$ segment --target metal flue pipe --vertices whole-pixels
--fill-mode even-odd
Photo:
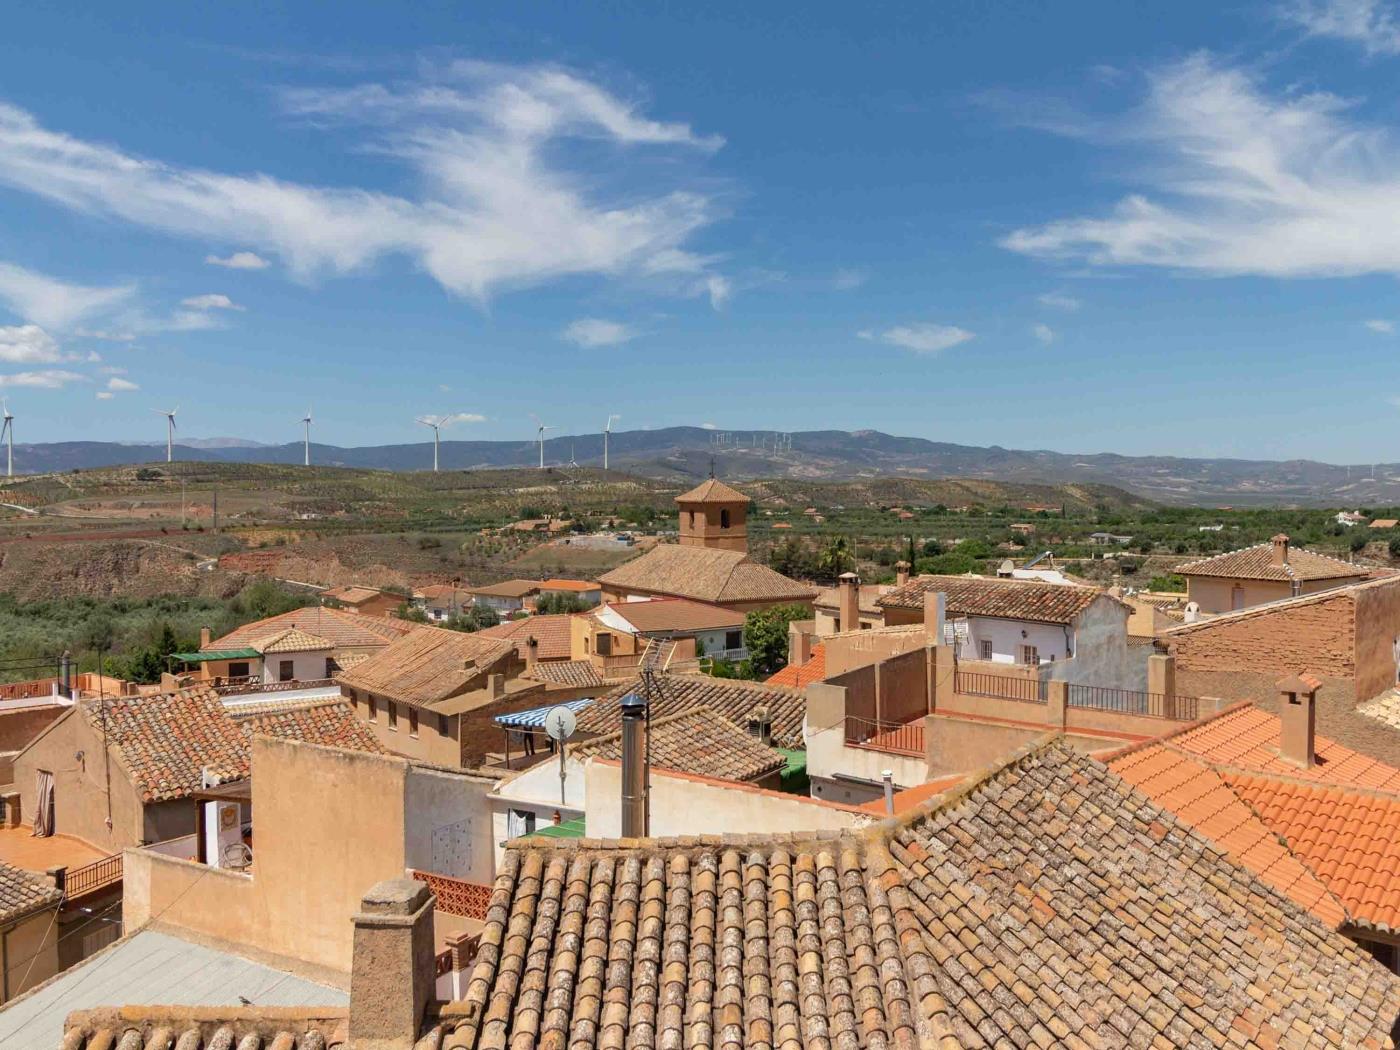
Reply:
[[[621,828],[624,839],[646,837],[648,831],[647,768],[647,707],[645,699],[635,691],[626,695],[621,701],[622,785],[621,812]]]

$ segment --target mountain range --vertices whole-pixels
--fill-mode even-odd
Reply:
[[[899,476],[922,478],[967,478],[1052,484],[1078,482],[1116,485],[1138,495],[1170,504],[1375,506],[1400,504],[1400,464],[1345,466],[1306,460],[1284,461],[1083,454],[973,446],[890,435],[874,430],[777,433],[772,431],[719,432],[696,427],[613,432],[609,444],[609,464],[613,468],[653,477],[682,480],[702,477],[711,472],[729,479],[778,478],[837,480]],[[56,442],[15,446],[16,468],[25,473],[48,473],[117,466],[148,459],[135,451],[154,446],[111,442]],[[312,443],[311,454],[315,464],[401,471],[431,469],[431,442],[406,444],[348,447]],[[296,464],[303,460],[303,444],[266,445],[239,438],[185,440],[175,446],[178,460]],[[538,462],[539,448],[534,441],[441,441],[441,469],[528,467]],[[546,439],[545,463],[554,467],[602,464],[603,438],[599,433]]]

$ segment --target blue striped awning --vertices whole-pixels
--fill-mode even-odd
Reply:
[[[592,698],[581,698],[537,708],[495,716],[494,721],[498,725],[509,728],[543,728],[547,714],[556,707],[564,707],[574,712],[582,710],[592,702]]]

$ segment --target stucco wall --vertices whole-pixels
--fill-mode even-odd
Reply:
[[[1356,589],[1351,592],[1356,603],[1354,620],[1355,638],[1355,692],[1358,700],[1368,700],[1395,685],[1397,680],[1397,651],[1400,647],[1400,579],[1387,581],[1383,584]]]
[[[77,708],[70,710],[30,744],[14,761],[14,787],[20,792],[22,821],[32,823],[36,801],[36,773],[42,769],[53,773],[55,785],[55,830],[59,833],[75,835],[113,853],[140,843],[146,836],[141,803],[113,749],[110,758],[111,767],[110,786],[112,828],[107,828],[107,786],[101,737],[93,731]]]
[[[1292,596],[1292,584],[1281,581],[1237,580],[1225,578],[1192,576],[1187,578],[1188,600],[1198,603],[1202,612],[1212,614],[1226,613],[1235,609],[1233,594],[1237,583],[1242,593],[1242,609]]]
[[[1044,736],[1049,728],[1012,726],[982,721],[965,720],[952,717],[930,717],[926,724],[925,733],[929,780],[949,773],[972,772],[1004,761],[1014,751],[1030,744]],[[1082,751],[1092,751],[1124,744],[1124,740],[1116,738],[1101,738],[1070,733],[1063,737],[1066,742]]]
[[[1075,622],[1073,659],[1051,665],[1046,671],[1048,679],[1088,685],[1143,691],[1147,688],[1147,656],[1153,651],[1148,646],[1128,646],[1128,610],[1110,598],[1104,597],[1092,603]]]
[[[816,801],[810,798],[694,777],[654,772],[651,783],[651,834],[657,836],[738,833],[762,833],[845,828],[871,822],[869,816]],[[595,759],[588,761],[585,772],[587,797],[592,800],[585,817],[589,837],[618,837],[621,833],[621,769],[618,763]]]
[[[70,708],[66,706],[53,704],[12,710],[0,711],[0,752],[19,751]]]
[[[47,908],[22,919],[0,935],[3,939],[3,947],[0,952],[5,961],[2,1003],[47,980],[58,972],[58,947],[59,925],[54,918],[54,908]]]
[[[407,867],[437,872],[478,884],[488,884],[494,879],[495,867],[491,843],[489,797],[494,782],[490,779],[413,766],[407,770],[404,794],[404,862]]]
[[[1059,625],[982,617],[970,617],[966,619],[968,630],[968,640],[960,654],[963,659],[982,659],[981,642],[990,640],[992,647],[992,662],[1004,664],[1021,664],[1020,646],[1033,645],[1041,662],[1068,660],[1072,651],[1071,642],[1072,632]]]

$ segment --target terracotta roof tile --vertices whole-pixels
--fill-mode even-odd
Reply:
[[[384,595],[391,595],[393,592],[387,592],[374,588],[358,585],[346,585],[325,590],[322,596],[349,604],[357,604]]]
[[[553,685],[572,687],[600,687],[604,685],[603,678],[590,660],[564,660],[537,663],[535,667],[526,673],[527,677]]]
[[[812,647],[810,658],[806,663],[799,665],[788,664],[766,680],[766,684],[802,690],[808,685],[825,680],[826,674],[825,645],[821,642]]]
[[[1288,896],[1335,930],[1346,920],[1346,911],[1325,883],[1279,840],[1247,803],[1237,796],[1223,776],[1204,760],[1161,743],[1133,749],[1109,761],[1110,768],[1142,792],[1217,845],[1275,889]]]
[[[759,706],[767,707],[773,726],[773,738],[778,747],[799,748],[803,746],[803,721],[805,717],[805,701],[800,693],[757,683],[690,674],[668,674],[660,676],[661,694],[653,700],[652,714],[654,718],[700,707],[712,709],[735,724],[745,725],[751,712]],[[609,734],[621,728],[620,699],[640,688],[640,679],[634,678],[613,688],[578,715],[578,730],[592,734]]]
[[[384,754],[389,753],[374,734],[343,700],[278,710],[255,712],[243,717],[231,712],[246,737],[264,735],[330,747]]]
[[[477,632],[482,637],[512,640],[522,660],[526,657],[527,639],[532,636],[538,641],[537,656],[539,660],[568,660],[571,653],[571,614],[548,614],[531,616],[516,620],[510,620]]]
[[[540,591],[541,581],[524,579],[514,579],[495,584],[467,588],[467,592],[474,595],[515,598],[523,598]]]
[[[328,650],[333,648],[333,643],[328,639],[294,627],[255,641],[251,647],[265,654],[290,653]]]
[[[1281,837],[1344,904],[1354,923],[1400,934],[1400,793],[1374,792],[1258,775],[1227,773],[1223,777],[1235,793],[1257,811],[1264,824]]]
[[[816,596],[816,588],[788,578],[767,567],[753,562],[742,552],[673,544],[662,544],[600,577],[600,582],[605,586],[721,603],[758,601],[773,602],[809,602]]]
[[[1085,586],[967,576],[920,575],[880,597],[877,602],[881,607],[923,609],[925,594],[943,591],[946,596],[946,611],[949,616],[982,616],[1047,623],[1069,624],[1095,601],[1102,598],[1117,602],[1100,589]]]
[[[56,905],[63,895],[47,877],[15,867],[0,860],[0,923],[11,923],[36,911]]]
[[[1300,547],[1290,547],[1287,562],[1282,564],[1274,562],[1272,543],[1263,543],[1177,566],[1174,572],[1183,575],[1283,581],[1358,578],[1366,576],[1369,569]]]
[[[683,598],[667,597],[641,601],[613,603],[602,607],[629,623],[641,634],[731,629],[741,628],[745,621],[745,614],[714,604]]]
[[[711,477],[692,489],[676,497],[675,502],[680,503],[750,503],[750,497],[715,478]]]
[[[1196,725],[1187,727],[1164,738],[1180,749],[1200,756],[1215,765],[1236,767],[1334,784],[1400,791],[1400,770],[1321,736],[1315,737],[1316,765],[1306,769],[1279,756],[1280,723],[1278,718],[1252,705],[1241,705]]]
[[[906,815],[862,831],[513,844],[501,862],[481,936],[481,948],[462,1001],[445,1007],[432,1044],[475,1050],[536,1048],[831,1046],[833,1050],[998,1047],[1282,1046],[1299,1049],[1385,1046],[1400,1009],[1400,980],[1376,965],[1356,944],[1325,927],[1095,760],[1055,743],[1032,751]]]
[[[654,766],[722,780],[752,781],[783,768],[787,759],[780,751],[768,746],[714,710],[706,707],[696,707],[649,720],[649,752]],[[574,752],[579,758],[598,757],[621,761],[621,734],[615,733],[587,741],[575,747]]]
[[[514,654],[514,645],[510,640],[426,626],[421,626],[352,668],[343,671],[336,677],[344,686],[363,690],[420,707],[430,707],[463,691],[501,660]]]
[[[601,587],[597,581],[562,578],[551,578],[540,581],[541,590],[583,592],[597,590]]]
[[[299,609],[246,624],[213,641],[203,649],[210,651],[249,647],[258,639],[264,638],[295,628],[303,630],[329,640],[337,647],[367,647],[382,646],[414,629],[414,624],[387,617],[371,617],[345,610],[319,606]]]

